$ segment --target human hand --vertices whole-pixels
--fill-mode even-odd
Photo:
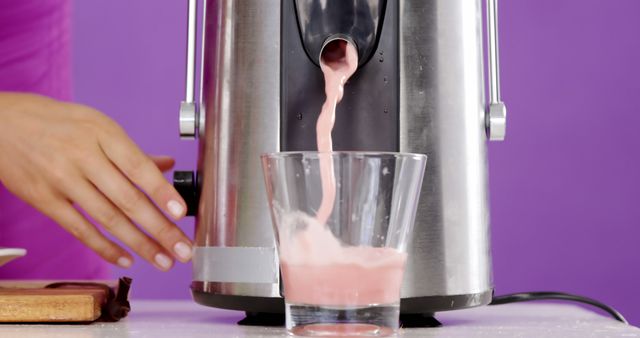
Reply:
[[[115,122],[97,110],[81,105],[62,102],[36,95],[0,93],[0,182],[10,191],[55,221],[109,262],[127,268],[134,262],[131,254],[109,239],[77,209],[82,210],[106,230],[139,255],[163,271],[170,269],[175,258],[185,263],[191,258],[192,244],[188,238],[163,212],[177,220],[185,216],[186,204],[170,183],[166,181],[161,172],[173,167],[173,159],[166,157],[150,157],[143,153]]]

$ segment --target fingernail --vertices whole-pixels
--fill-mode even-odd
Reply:
[[[183,214],[185,210],[181,203],[178,203],[180,202],[174,200],[170,200],[167,204],[167,208],[174,218],[179,218],[184,215]]]
[[[160,253],[159,253],[155,255],[155,260],[156,264],[162,268],[163,270],[167,270],[171,268],[173,262],[172,261],[169,257],[164,254]]]
[[[192,257],[192,251],[191,247],[187,244],[183,242],[179,242],[174,245],[174,251],[177,255],[177,256],[183,260],[187,261],[188,260]]]
[[[132,263],[131,259],[130,259],[126,257],[120,257],[117,261],[117,265],[123,268],[127,268],[131,267]]]

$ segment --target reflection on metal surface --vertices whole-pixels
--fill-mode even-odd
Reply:
[[[202,247],[219,247],[219,251],[237,252],[236,248],[275,248],[271,222],[263,181],[259,156],[262,152],[274,152],[279,150],[279,100],[280,6],[278,0],[207,0],[204,28],[204,44],[202,102],[203,125],[200,137],[200,149],[198,177],[201,194],[199,202],[196,230],[196,245]],[[267,264],[264,271],[278,271],[277,261],[270,259],[269,263],[258,260],[251,265],[237,266],[233,269],[215,269],[215,280],[230,281],[261,269],[260,264]],[[256,295],[271,294],[271,288],[266,289],[256,280],[254,291],[246,292],[247,286],[224,287],[220,292],[236,292]],[[211,268],[205,269],[207,262],[203,261],[194,266],[194,275],[202,277],[211,276]],[[259,279],[273,279],[265,272]],[[239,275],[237,270],[247,270]]]
[[[402,298],[438,295],[475,294],[491,289],[491,265],[489,247],[489,209],[487,197],[487,165],[484,108],[481,1],[463,0],[435,0],[431,1],[402,1],[400,17],[400,151],[425,153],[429,158],[414,233],[414,240],[409,251],[409,257]]]
[[[273,236],[263,184],[259,156],[263,152],[278,151],[279,111],[279,8],[276,1],[248,0],[244,1],[208,1],[207,8],[209,14],[206,24],[203,103],[206,108],[205,134],[201,141],[200,161],[201,191],[197,240],[199,245],[218,246],[273,246]]]
[[[279,285],[276,283],[232,283],[218,282],[194,281],[192,284],[192,288],[198,291],[203,291],[209,293],[221,295],[246,296],[281,298]]]
[[[193,263],[193,281],[200,281],[223,282],[247,283],[278,283],[279,273],[276,251],[274,247],[196,247],[194,250]]]

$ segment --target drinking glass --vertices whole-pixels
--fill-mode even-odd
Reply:
[[[262,155],[262,164],[277,244],[286,309],[286,325],[289,333],[298,336],[380,337],[394,335],[399,325],[400,290],[407,255],[406,248],[413,225],[427,158],[421,154],[369,152],[282,152]]]

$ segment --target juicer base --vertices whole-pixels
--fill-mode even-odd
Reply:
[[[402,298],[400,306],[401,308],[401,314],[431,314],[438,312],[475,307],[489,304],[491,302],[493,294],[493,288],[486,291],[478,293],[455,295]]]
[[[202,305],[223,309],[242,311],[250,313],[284,314],[284,299],[279,297],[262,297],[248,296],[226,295],[209,293],[192,289],[192,295],[195,302]]]
[[[493,288],[484,292],[458,295],[414,297],[401,299],[400,311],[402,315],[409,314],[421,316],[425,318],[432,317],[435,312],[439,312],[460,309],[475,307],[490,304],[493,294]],[[284,299],[280,297],[261,297],[217,294],[203,291],[200,282],[194,282],[191,288],[194,301],[199,304],[224,309],[243,311],[250,313],[263,313],[280,314],[284,313]]]

